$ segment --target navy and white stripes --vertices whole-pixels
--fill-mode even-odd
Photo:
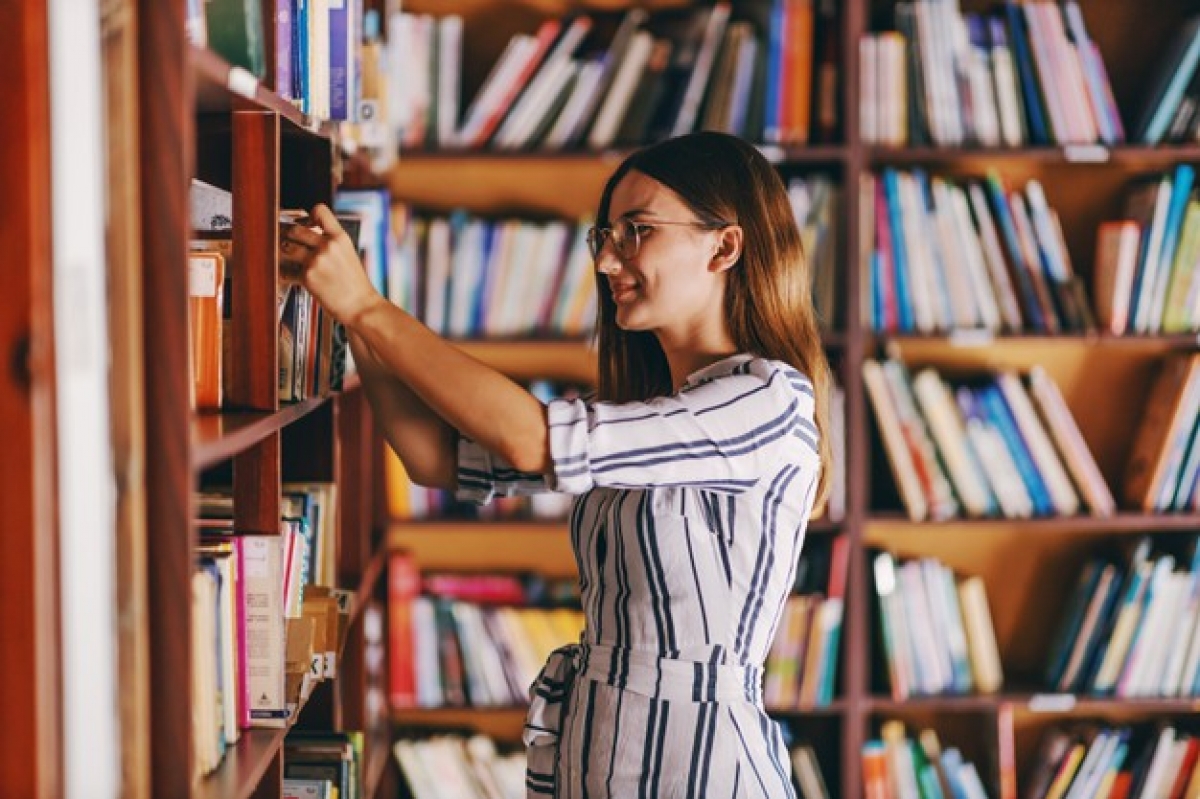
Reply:
[[[545,733],[539,753],[530,748],[529,796],[569,797],[792,797],[789,761],[777,726],[761,708],[762,667],[792,581],[817,483],[819,464],[811,382],[787,364],[738,354],[693,374],[675,396],[634,403],[553,401],[548,408],[553,474],[521,475],[471,441],[459,446],[459,495],[482,502],[495,495],[557,490],[579,495],[571,516],[571,533],[579,569],[586,626],[581,644],[559,652],[531,712],[529,735]],[[554,731],[541,730],[547,718],[556,723]],[[564,676],[574,685],[557,691]]]

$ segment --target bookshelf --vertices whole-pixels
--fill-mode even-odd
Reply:
[[[320,683],[292,725],[303,730],[364,730],[364,797],[388,790],[388,743],[368,702],[367,623],[378,625],[385,559],[376,523],[375,474],[380,462],[370,413],[356,378],[348,378],[342,391],[283,405],[278,399],[277,224],[280,208],[306,208],[331,201],[348,162],[335,125],[311,119],[270,89],[269,81],[247,85],[243,75],[213,51],[190,44],[185,36],[185,3],[142,2],[137,6],[141,175],[142,262],[146,420],[147,569],[151,690],[149,706],[149,796],[279,797],[282,793],[285,730],[246,729],[212,774],[194,781],[190,675],[192,666],[190,582],[198,540],[193,495],[216,474],[233,482],[235,530],[278,534],[282,484],[291,481],[331,482],[338,485],[336,587],[350,592],[347,631],[338,655],[338,678]],[[230,190],[233,194],[235,266],[231,329],[234,357],[226,386],[226,409],[194,413],[189,406],[187,257],[189,184],[193,176]],[[263,2],[264,19],[274,19],[274,4]]]
[[[1148,533],[1157,537],[1200,531],[1200,514],[1146,514],[1124,508],[1112,518],[1087,517],[910,522],[900,509],[861,378],[861,363],[890,347],[909,365],[932,365],[953,375],[1042,365],[1058,384],[1109,486],[1117,490],[1155,369],[1164,356],[1197,349],[1197,335],[997,334],[892,335],[873,332],[862,310],[865,286],[863,202],[855,188],[863,176],[886,167],[921,168],[938,175],[975,177],[996,169],[1011,185],[1037,177],[1060,218],[1074,267],[1086,276],[1092,271],[1097,224],[1120,216],[1130,180],[1200,159],[1197,145],[1085,145],[996,148],[869,145],[860,133],[860,36],[890,27],[894,1],[852,0],[840,4],[840,138],[808,147],[763,147],[764,153],[787,175],[816,170],[834,175],[846,190],[839,214],[844,239],[838,305],[843,322],[825,338],[846,397],[847,512],[838,525],[814,524],[812,533],[847,532],[852,546],[836,702],[820,711],[777,714],[802,729],[836,737],[835,746],[821,750],[822,764],[841,796],[863,796],[862,747],[892,717],[944,731],[977,763],[989,796],[1013,797],[1011,748],[1019,787],[1033,761],[1038,735],[1049,725],[1073,720],[1140,721],[1195,718],[1200,706],[1194,698],[1125,700],[1047,693],[1036,684],[1061,606],[1082,562],[1092,553]],[[927,697],[895,702],[888,695],[877,630],[877,610],[867,548],[884,547],[900,556],[935,556],[963,574],[980,575],[987,587],[1007,684],[999,695]],[[626,152],[616,149],[599,152],[528,153],[408,151],[386,179],[394,199],[439,213],[462,207],[476,213],[520,213],[574,217],[592,213],[606,177]],[[575,569],[562,523],[426,521],[392,523],[388,547],[411,552],[419,568],[510,571],[535,568],[557,575]],[[1081,2],[1090,35],[1103,55],[1117,104],[1129,129],[1160,55],[1181,23],[1200,10],[1194,2]],[[516,7],[491,0],[465,0],[448,5],[418,0],[404,8],[415,13],[459,13],[464,19],[463,99],[469,99],[513,32],[533,32],[542,19],[585,11],[620,11],[638,3],[533,2]],[[517,377],[580,377],[586,353],[562,354],[575,344],[548,342],[481,342],[468,345],[476,356]],[[511,742],[518,741],[522,713],[511,709],[450,709],[394,713],[397,736],[416,726],[478,729]],[[983,12],[993,4],[963,0],[964,11]]]

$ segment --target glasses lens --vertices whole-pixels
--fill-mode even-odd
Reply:
[[[603,247],[607,232],[603,229],[595,227],[590,227],[587,232],[586,237],[587,244],[594,260],[598,259],[600,251]]]
[[[621,257],[627,259],[633,258],[637,254],[639,247],[639,234],[636,224],[628,218],[621,218],[614,223],[613,232],[614,248]]]

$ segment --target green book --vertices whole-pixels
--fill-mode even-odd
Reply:
[[[246,69],[260,79],[265,77],[264,33],[260,0],[209,0],[206,4],[206,18],[209,47],[231,64]]]

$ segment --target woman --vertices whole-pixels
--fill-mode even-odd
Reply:
[[[533,686],[525,733],[529,756],[527,788],[529,796],[792,797],[789,761],[778,727],[761,707],[762,668],[793,578],[809,515],[825,497],[829,458],[826,429],[828,369],[820,344],[800,240],[782,181],[757,150],[733,136],[700,132],[657,144],[632,154],[608,180],[589,239],[598,272],[600,381],[597,400],[554,401],[544,406],[516,384],[447,344],[372,289],[331,212],[320,206],[314,215],[324,234],[298,228],[288,240],[310,292],[347,327],[366,392],[390,442],[417,483],[456,488],[460,494],[483,502],[497,494],[553,490],[577,494],[570,521],[586,624],[580,643],[556,651]]]

